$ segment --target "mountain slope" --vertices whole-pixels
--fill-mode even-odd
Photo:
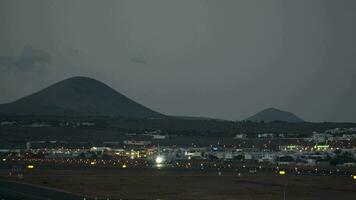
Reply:
[[[106,116],[118,116],[132,118],[162,118],[164,115],[149,109],[135,102],[114,90],[103,83],[91,78],[83,77],[74,77],[59,82],[38,92],[20,99],[14,102],[0,105],[0,114],[19,115],[52,115],[56,116],[67,115]]]
[[[252,116],[245,120],[247,120],[255,122],[262,122],[260,121],[269,122],[276,121],[295,122],[304,122],[304,120],[295,115],[295,114],[277,109],[273,108],[268,108],[264,110],[263,110]]]

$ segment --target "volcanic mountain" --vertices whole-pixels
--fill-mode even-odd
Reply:
[[[0,105],[0,114],[7,115],[36,115],[59,116],[116,116],[128,118],[161,118],[165,117],[164,115],[154,111],[126,97],[103,83],[91,78],[83,77],[73,77],[59,82],[31,95],[22,98],[14,102]]]
[[[305,121],[294,114],[289,112],[284,111],[274,108],[267,108],[250,117],[247,119],[245,120],[256,122],[260,122],[264,121],[265,122],[280,121],[296,123],[297,122],[303,122]]]

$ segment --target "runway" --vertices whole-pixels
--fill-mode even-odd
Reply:
[[[17,183],[19,182],[6,181],[0,180],[0,200],[82,200],[85,198],[83,197],[72,194],[56,190],[43,187],[35,186],[27,184]]]

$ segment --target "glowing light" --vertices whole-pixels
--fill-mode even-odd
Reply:
[[[354,174],[353,179],[356,180],[356,175],[355,176]]]
[[[315,145],[314,149],[315,148],[329,148],[329,145]]]
[[[33,169],[34,167],[34,165],[28,165],[27,168],[29,169]]]
[[[285,175],[287,173],[283,170],[282,170],[280,171],[279,172],[280,175]]]
[[[6,160],[6,158],[4,158],[1,160],[5,162]]]
[[[155,160],[156,163],[158,164],[162,164],[164,160],[165,159],[161,156],[157,156]]]
[[[124,164],[123,163],[122,168],[127,168],[127,166],[128,165]]]
[[[89,164],[94,165],[97,163],[93,161]]]

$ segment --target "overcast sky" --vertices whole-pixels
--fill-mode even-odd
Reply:
[[[135,1],[87,0],[22,0],[0,0],[0,103],[7,103],[34,92],[63,79],[74,76],[88,76],[103,82],[136,101],[162,113],[172,115],[203,116],[234,120],[241,120],[267,107],[274,107],[292,112],[309,121],[356,121],[356,0],[350,0],[229,0],[202,1],[196,0],[139,0]]]

